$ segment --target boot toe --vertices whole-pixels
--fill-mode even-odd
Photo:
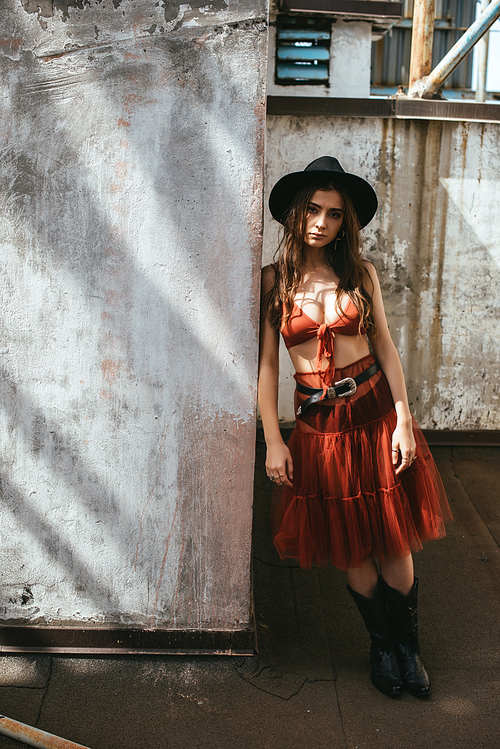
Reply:
[[[409,647],[404,647],[400,646],[399,651],[402,680],[405,690],[413,696],[422,699],[428,697],[430,693],[430,682],[429,677],[421,658],[420,653]]]
[[[423,686],[419,687],[405,683],[404,687],[407,692],[413,696],[419,699],[427,699],[430,695],[430,685]]]
[[[371,681],[373,685],[382,693],[387,696],[394,697],[400,697],[403,692],[403,688],[401,684],[394,684],[379,680],[372,676]]]

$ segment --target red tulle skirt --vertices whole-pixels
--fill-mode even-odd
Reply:
[[[422,548],[422,542],[445,537],[445,524],[452,516],[441,479],[420,428],[413,421],[413,429],[417,445],[416,459],[408,469],[397,475],[391,459],[392,435],[397,423],[391,392],[385,375],[380,371],[360,386],[354,395],[313,405],[298,418],[288,444],[293,460],[294,471],[293,488],[276,488],[273,504],[273,532],[275,545],[282,559],[293,558],[299,561],[301,567],[324,566],[329,562],[341,570],[361,566],[370,558],[403,557]],[[335,380],[358,375],[375,361],[374,355],[369,355],[347,367],[336,370]],[[318,373],[297,373],[294,378],[310,387],[320,387]],[[308,398],[296,392],[295,407]]]

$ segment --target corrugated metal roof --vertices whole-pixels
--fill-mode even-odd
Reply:
[[[372,49],[372,85],[389,86],[408,85],[411,43],[413,0],[404,0],[404,18],[399,22],[380,40],[374,43]],[[476,14],[476,0],[436,0],[436,19],[434,36],[432,66],[437,65],[440,61],[473,22]],[[445,88],[471,88],[472,68],[472,56],[468,55],[445,82]]]

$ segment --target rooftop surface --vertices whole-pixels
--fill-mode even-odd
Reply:
[[[500,744],[500,552],[500,447],[434,447],[432,451],[441,472],[455,519],[446,539],[429,545],[415,557],[420,589],[420,638],[422,653],[432,681],[432,698],[422,702],[406,694],[396,701],[374,690],[369,680],[368,637],[347,591],[343,574],[333,569],[306,571],[280,561],[272,545],[269,524],[271,486],[263,469],[263,444],[258,440],[254,530],[254,593],[259,654],[253,657],[125,657],[89,658],[40,655],[0,656],[0,713],[94,749],[201,749],[207,747],[239,749],[399,749],[496,749]],[[20,742],[0,736],[0,749],[22,747]]]

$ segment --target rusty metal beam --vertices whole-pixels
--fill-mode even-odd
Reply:
[[[414,6],[412,36],[409,78],[409,87],[412,88],[417,81],[431,72],[432,62],[432,50],[433,42],[436,0],[415,0]]]
[[[267,116],[312,117],[316,116],[337,117],[347,117],[443,120],[500,123],[500,106],[492,103],[478,103],[472,100],[423,100],[398,96],[387,100],[380,97],[367,99],[315,97],[298,97],[267,96]],[[0,639],[2,635],[2,628],[0,628]],[[9,629],[17,631],[18,627]]]
[[[40,749],[89,749],[89,748],[54,735],[2,715],[0,715],[0,734],[12,738],[29,746],[37,747]]]
[[[500,0],[493,0],[488,7],[456,43],[429,75],[423,77],[416,81],[409,91],[409,96],[428,99],[434,96],[447,78],[472,48],[500,16]]]
[[[32,652],[45,653],[92,654],[91,653],[133,655],[143,654],[180,655],[254,655],[255,635],[253,630],[248,628],[241,630],[154,630],[93,628],[25,626],[16,625],[0,627],[0,653]]]

